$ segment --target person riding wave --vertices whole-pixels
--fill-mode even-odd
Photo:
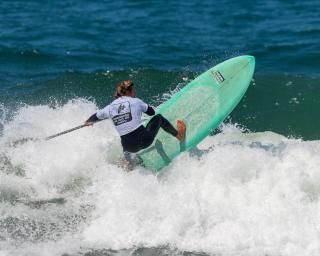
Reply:
[[[135,153],[150,146],[153,142],[160,128],[160,127],[165,131],[175,137],[180,141],[184,141],[186,129],[185,123],[181,120],[177,120],[177,129],[165,118],[160,114],[156,114],[154,109],[140,99],[135,97],[136,96],[133,81],[129,80],[125,80],[117,85],[116,91],[114,96],[115,100],[108,105],[91,116],[85,122],[86,125],[92,125],[97,121],[109,118],[112,120],[114,125],[120,136],[125,158],[130,163],[132,159],[130,153]],[[141,120],[142,113],[145,113],[150,116],[153,116],[146,126],[144,127]]]

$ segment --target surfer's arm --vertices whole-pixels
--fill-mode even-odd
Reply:
[[[145,113],[150,116],[154,115],[155,113],[154,109],[146,103],[141,100],[142,99],[135,98],[135,100],[139,106],[141,112]]]
[[[150,106],[148,104],[148,107],[146,111],[145,112],[147,115],[152,116],[155,114],[155,110]]]

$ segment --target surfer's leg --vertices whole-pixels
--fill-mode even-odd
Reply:
[[[154,139],[158,132],[160,128],[160,127],[165,131],[175,137],[178,135],[178,131],[173,127],[169,121],[160,114],[157,114],[150,120],[146,127],[146,129],[150,136]]]
[[[130,152],[124,151],[124,158],[119,161],[118,166],[125,169],[127,171],[132,171],[134,167],[131,154]]]
[[[142,159],[137,155],[137,154],[126,151],[124,151],[124,159],[120,162],[120,166],[124,168],[128,171],[132,171],[137,165],[142,165],[143,163]]]

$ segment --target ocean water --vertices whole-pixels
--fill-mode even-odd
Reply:
[[[51,256],[160,255],[222,255],[271,256],[320,255],[320,143],[319,122],[320,90],[320,1],[301,1],[272,0],[268,1],[147,1],[143,0],[93,1],[72,0],[48,2],[34,1],[2,1],[0,7],[0,255]],[[35,140],[13,146],[12,142],[25,138],[42,138],[79,125],[98,109],[110,103],[116,83],[127,78],[134,80],[138,96],[155,108],[201,73],[226,59],[245,54],[253,55],[256,59],[256,72],[247,93],[237,107],[218,129],[200,143],[197,150],[182,153],[157,175],[139,166],[132,172],[124,172],[115,161],[122,153],[119,137],[109,121],[104,121],[49,141]]]

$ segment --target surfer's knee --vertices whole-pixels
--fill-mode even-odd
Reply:
[[[163,119],[163,116],[161,114],[157,114],[155,115],[154,115],[150,121],[150,122],[155,123],[159,123],[160,125]]]
[[[153,118],[158,119],[162,119],[164,117],[160,114],[156,114],[156,116],[155,114]]]
[[[164,122],[162,121],[166,120],[163,116],[162,114],[157,114],[156,117],[160,122]]]

